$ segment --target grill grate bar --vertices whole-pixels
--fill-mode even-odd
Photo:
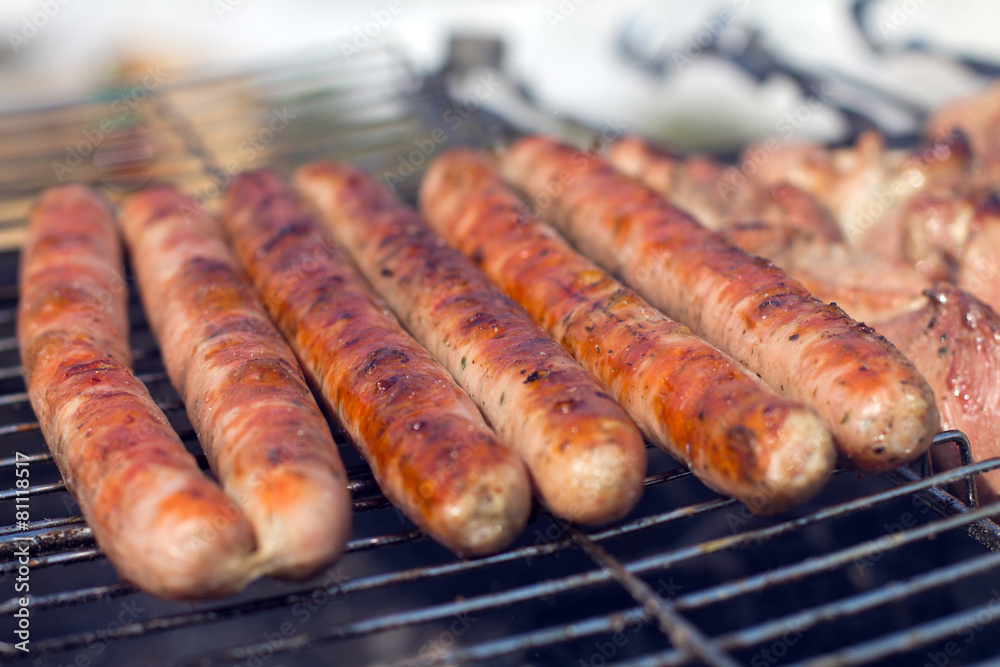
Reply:
[[[15,466],[18,460],[30,463],[48,462],[52,460],[51,454],[46,452],[44,453],[30,454],[19,456],[0,458],[0,469]],[[11,433],[36,430],[40,427],[37,421],[10,425]]]
[[[802,516],[765,527],[707,541],[695,546],[682,548],[647,557],[631,563],[629,569],[635,572],[664,568],[705,554],[761,542],[825,520],[847,516],[885,502],[904,497],[915,490],[958,480],[965,476],[1000,468],[1000,459],[992,459],[964,468],[950,470],[916,482],[908,487],[898,487],[827,507]],[[986,513],[976,512],[977,518],[988,517]]]
[[[65,490],[65,483],[62,480],[52,483],[40,485],[34,485],[27,489],[12,489],[0,491],[0,501],[6,501],[18,498],[33,497],[55,493]]]
[[[378,664],[378,667],[427,667],[441,664],[452,665],[497,658],[514,653],[540,648],[560,643],[566,640],[612,632],[624,627],[635,627],[649,623],[652,619],[641,607],[635,607],[622,611],[617,611],[601,616],[596,616],[574,622],[569,625],[557,625],[496,640],[482,642],[472,646],[444,651],[437,655],[407,659]]]
[[[730,499],[718,499],[645,518],[593,534],[592,539],[603,540],[682,518],[686,518],[727,506],[735,502]],[[27,529],[19,529],[15,526],[8,527],[0,535],[25,534],[30,531],[40,531],[31,538],[45,543],[49,549],[79,545],[79,535],[57,529],[61,526],[83,522],[82,516],[78,516],[47,520],[28,525]],[[389,500],[385,499],[366,465],[348,468],[349,480],[348,486],[353,494],[366,493],[377,494],[373,497],[352,501],[352,509],[356,512],[372,511],[390,506]],[[31,495],[39,495],[64,490],[64,484],[60,481],[47,488],[30,487]],[[661,483],[665,480],[683,477],[678,469],[656,476],[652,483]],[[48,566],[47,556],[39,556],[40,566]],[[198,459],[204,468],[208,465],[203,455]],[[571,541],[565,537],[561,542],[567,547]],[[40,460],[49,460],[41,455],[37,455]],[[5,564],[0,563],[0,573]],[[29,607],[34,608],[33,602]]]
[[[738,663],[728,656],[693,624],[677,612],[673,604],[657,595],[650,586],[630,572],[615,558],[577,529],[560,521],[579,547],[630,594],[645,612],[656,619],[659,629],[670,638],[671,643],[686,653],[699,657],[707,664],[725,667],[738,667]]]
[[[126,624],[115,630],[114,638],[134,637],[211,622],[217,622],[244,617],[248,613],[254,613],[287,607],[308,599],[312,593],[321,591],[329,595],[343,596],[385,587],[394,584],[410,582],[473,570],[524,557],[523,549],[473,561],[457,561],[441,565],[355,579],[323,588],[312,588],[287,595],[266,598],[199,611],[179,614]],[[110,638],[110,633],[100,630],[40,641],[32,647],[35,654],[46,654],[70,650]],[[395,617],[414,612],[404,612],[366,621],[344,625],[345,629],[339,636],[352,636],[374,632],[380,623],[387,629],[401,625]],[[468,612],[487,608],[482,600],[470,598],[460,603],[448,603],[452,605],[475,604]],[[366,540],[351,541],[346,552],[370,548]],[[531,599],[524,589],[535,589],[535,585],[510,591],[515,599]],[[413,539],[423,536],[418,530],[404,534]],[[539,552],[554,550],[546,546],[541,546]],[[446,618],[451,612],[447,612],[440,618]],[[495,596],[482,596],[488,600]],[[55,605],[57,601],[53,600],[48,603]]]
[[[605,570],[595,570],[582,575],[557,579],[458,601],[427,606],[414,610],[400,612],[362,621],[335,625],[320,631],[304,633],[285,639],[247,644],[204,656],[201,660],[236,661],[245,660],[260,653],[265,646],[270,646],[276,654],[295,651],[303,648],[341,639],[353,638],[407,626],[501,608],[569,591],[584,585],[591,585],[612,581],[611,575]],[[199,663],[192,660],[191,665]]]
[[[103,553],[98,548],[90,548],[78,551],[53,554],[47,556],[29,559],[28,567],[33,571],[46,567],[98,560],[103,558]],[[17,570],[17,560],[12,562],[0,563],[0,575],[8,574]]]
[[[693,609],[706,606],[747,593],[764,590],[780,583],[786,583],[861,560],[868,554],[885,551],[924,539],[930,539],[945,531],[964,526],[977,520],[1000,512],[1000,501],[973,512],[949,517],[891,535],[858,543],[854,546],[803,560],[796,563],[739,580],[716,586],[678,599],[676,606],[680,609]],[[891,545],[884,543],[888,536]]]
[[[184,108],[199,120],[200,126],[228,131],[232,126],[231,121],[241,118],[261,118],[263,108],[252,103],[264,101],[277,106],[301,100],[295,108],[304,112],[333,107],[345,117],[329,119],[330,126],[346,129],[354,126],[347,121],[355,118],[388,116],[387,112],[396,111],[406,99],[421,103],[422,93],[412,97],[386,86],[379,89],[346,97],[334,91],[312,96],[303,101],[295,96],[296,91],[283,91],[279,89],[261,89],[237,93],[221,102],[218,98],[185,99]],[[7,140],[4,152],[4,166],[22,167],[32,163],[49,168],[51,161],[65,156],[66,149],[63,130],[71,132],[98,124],[101,119],[101,113],[110,111],[110,105],[93,109],[96,113],[83,119],[80,115],[66,116],[60,124],[35,128],[29,134],[22,131],[5,132],[0,127],[0,137]],[[163,139],[168,142],[174,129],[147,127],[143,136],[147,139]],[[162,87],[157,94],[174,97],[177,91]],[[317,83],[327,86],[334,81],[316,76]],[[178,158],[185,157],[183,152],[164,157]],[[235,102],[247,103],[245,107],[234,106]]]
[[[34,431],[39,429],[39,424],[36,420],[32,422],[24,422],[4,425],[0,426],[0,436]],[[43,454],[39,454],[39,461],[50,460],[52,456]],[[7,467],[12,464],[4,463],[2,467]],[[8,458],[3,459],[4,462],[14,459]]]
[[[833,602],[757,626],[714,638],[715,644],[726,650],[746,648],[780,636],[790,628],[807,629],[820,622],[848,616],[891,601],[903,599],[923,590],[957,581],[964,577],[988,570],[1000,564],[1000,554],[990,553],[970,563],[962,563],[917,577],[907,584],[892,584],[879,589]],[[862,542],[854,547],[746,578],[677,598],[673,605],[680,611],[711,605],[750,592],[763,590],[777,584],[791,581],[858,560],[876,548],[886,551],[932,536],[986,516],[1000,512],[1000,501],[963,516],[951,516],[890,537],[891,544],[880,543],[884,538]],[[682,665],[689,663],[688,656],[674,650],[657,656],[655,665]],[[648,664],[641,661],[626,663],[630,665]],[[625,566],[634,572],[634,563]]]
[[[157,347],[135,349],[131,350],[134,361],[156,360],[160,358],[160,353]],[[23,379],[23,367],[19,365],[4,367],[0,368],[0,379]],[[0,395],[0,400],[12,400],[8,397],[17,395],[17,391]],[[14,347],[17,347],[16,337],[5,339],[0,339],[0,348],[9,340],[14,340]],[[157,378],[150,376],[150,382],[162,381],[166,378],[165,373],[162,378]],[[133,334],[138,330],[133,327]]]
[[[6,526],[0,528],[0,536],[8,536],[14,534],[25,534],[40,531],[51,528],[78,524],[83,522],[83,516],[72,516],[68,517],[49,519],[26,523],[26,528],[18,528],[18,525]]]
[[[445,618],[454,613],[471,613],[537,597],[544,597],[612,580],[615,574],[603,569],[561,578],[508,591],[511,596],[492,594],[446,605],[444,610],[429,607],[424,610],[436,609],[444,615],[424,617],[417,612],[406,612],[337,627],[325,632],[296,636],[295,641],[281,647],[273,646],[275,651],[295,650],[315,641],[322,642],[390,629],[415,622]],[[551,543],[537,547],[530,547],[475,561],[461,561],[436,568],[419,568],[402,573],[361,579],[326,590],[327,594],[347,594],[406,581],[428,578],[523,557],[542,555],[562,549],[562,544]],[[303,598],[299,595],[215,609],[208,618],[201,612],[134,623],[116,630],[116,638],[140,636],[151,631],[162,631],[211,621],[215,622],[291,604]],[[912,531],[903,539],[893,538],[892,548],[978,519],[1000,510],[999,502],[962,516],[950,517]],[[106,638],[99,632],[78,634],[38,643],[34,650],[40,654],[77,648]],[[839,553],[839,559],[847,563],[867,553],[879,540],[873,540]],[[260,646],[253,644],[237,648],[216,657],[232,660],[241,660],[245,652],[259,650]],[[371,547],[372,539],[349,543],[347,552]],[[622,567],[632,575],[653,569],[632,563]],[[57,606],[67,602],[63,597],[38,602],[47,606]],[[689,608],[686,598],[677,600],[677,608]],[[410,540],[422,535],[418,530],[405,535]],[[81,552],[81,557],[93,557],[94,550]],[[712,602],[731,597],[714,594]],[[725,586],[740,594],[738,585]],[[15,599],[3,606],[14,608]]]
[[[1000,615],[995,612],[996,598],[990,602],[931,621],[915,625],[905,630],[894,632],[878,639],[867,641],[822,657],[792,664],[787,667],[844,667],[855,665],[869,664],[890,656],[911,651],[961,633],[965,628],[982,627],[1000,621]]]
[[[1000,566],[1000,554],[991,552],[953,566],[885,585],[879,588],[769,621],[760,625],[717,637],[718,643],[728,650],[746,648],[779,638],[791,629],[797,632],[803,632],[824,621],[828,622],[882,606],[890,602],[898,601],[937,587],[953,584],[964,578],[979,574],[984,574]]]
[[[936,487],[930,487],[915,490],[915,497],[933,508],[939,513],[946,516],[966,512],[968,508],[956,498]],[[971,536],[985,546],[995,551],[1000,551],[1000,525],[991,519],[977,522],[969,526],[969,532]],[[906,467],[882,474],[888,479],[901,486],[914,484],[921,479],[918,475]],[[994,461],[997,459],[990,459],[986,461]]]
[[[23,378],[23,368],[19,365],[5,368],[0,368],[0,380],[6,379]]]
[[[478,568],[519,559],[533,559],[566,550],[572,545],[572,539],[567,536],[548,543],[524,547],[490,557],[467,561],[458,561],[446,567],[454,569],[417,568],[406,572],[404,580],[414,580],[458,572],[470,571]],[[672,521],[691,517],[730,505],[733,501],[728,498],[701,503],[622,524],[591,534],[590,539],[600,541],[633,533],[640,530]],[[71,598],[64,599],[58,596],[32,596],[28,606],[32,610],[39,610],[73,603]],[[359,540],[353,540],[346,547],[347,552],[362,550],[362,544],[366,548],[371,548],[370,543],[380,538],[366,538]],[[241,614],[245,615],[255,611],[249,605],[239,608]],[[14,600],[9,600],[0,607],[0,611],[9,607],[13,608]],[[421,537],[423,533],[412,531],[400,535]],[[385,585],[395,583],[397,579],[385,579]],[[384,540],[378,544],[385,544]]]
[[[628,572],[635,574],[666,567],[722,549],[763,539],[765,534],[774,532],[772,528],[779,528],[778,535],[789,531],[781,526],[813,523],[815,515],[840,514],[840,509],[874,505],[878,500],[885,501],[901,496],[906,489],[895,488],[887,491],[829,508],[798,519],[717,541],[711,548],[685,548],[672,551],[655,560],[647,559],[633,562],[625,566]],[[548,586],[532,585],[529,589],[536,590],[538,598],[607,581],[612,578],[610,572],[599,571],[580,575],[573,575],[550,582]],[[168,624],[162,619],[133,624],[133,629],[122,628],[122,633],[130,632],[126,636],[138,636],[154,629],[170,629],[201,623],[206,620],[200,615],[194,616],[181,614]],[[82,560],[93,560],[101,556],[97,548],[64,554],[56,554],[33,559],[29,565],[32,569]],[[59,638],[38,644],[35,648],[36,652],[67,650],[94,642],[93,632]],[[920,481],[915,485],[925,487],[937,483],[947,483],[984,469],[1000,466],[1000,461],[979,463],[970,470],[951,470]],[[1000,509],[1000,505],[992,505],[965,516],[952,517],[950,521],[960,524],[969,523]],[[482,560],[481,564],[485,565],[512,558],[533,555],[530,547]],[[637,530],[634,524],[615,527],[591,537],[605,538]],[[362,548],[373,548],[382,542],[382,538],[370,538],[349,544],[348,552]],[[562,549],[571,539],[567,537],[561,541],[538,547],[537,555]],[[404,580],[429,576],[436,576],[435,571],[419,568],[407,575]],[[691,507],[668,513],[676,519],[696,513]],[[254,611],[254,605],[239,605],[232,611],[238,615]],[[721,504],[709,501],[701,511],[718,508]],[[411,531],[403,541],[423,536],[419,531]],[[868,545],[853,548],[861,555],[867,553]],[[395,581],[391,576],[380,579],[387,585]],[[948,529],[935,524],[933,533]],[[218,613],[211,620],[222,620],[227,617]],[[4,572],[8,564],[0,564],[0,572]],[[649,521],[636,522],[648,528]],[[393,621],[386,628],[395,626]]]
[[[71,591],[35,596],[31,596],[29,610],[34,611],[49,608],[67,606],[71,603],[76,603],[100,601],[109,601],[130,594],[138,593],[139,589],[129,583],[117,583],[78,589]],[[0,604],[0,616],[12,614],[18,609],[17,599],[12,599]]]
[[[323,591],[329,595],[339,594],[345,595],[374,590],[398,583],[416,581],[473,571],[494,565],[517,560],[544,556],[559,551],[558,545],[547,544],[509,551],[490,557],[471,560],[456,561],[440,565],[423,567],[354,579],[325,588],[308,587],[285,595],[258,599],[253,601],[222,606],[212,609],[218,617],[237,618],[260,611],[285,606],[290,606],[317,591]],[[33,596],[28,606],[32,611],[76,604],[78,600],[59,594]],[[347,553],[371,549],[371,538],[350,541],[345,549]],[[414,530],[397,534],[399,538],[396,543],[424,537],[420,531]],[[173,628],[183,626],[190,620],[187,614],[171,616]],[[91,589],[107,595],[113,595],[117,584]],[[0,615],[16,608],[11,599],[0,607]]]
[[[0,406],[27,403],[28,397],[26,392],[14,392],[0,396]],[[164,382],[168,380],[167,376],[165,372],[153,372],[151,373],[137,374],[136,377],[145,384],[153,384],[159,382]],[[166,404],[168,407],[174,404]]]
[[[32,532],[31,523],[26,529],[19,529],[15,526],[5,528],[5,536],[12,534],[19,534],[22,540],[30,540],[36,548],[48,551],[78,547],[83,544],[94,545],[93,531],[89,526],[51,529],[52,525],[61,526],[74,526],[85,522],[80,515],[61,519],[45,520],[37,523],[46,524],[47,532]],[[382,496],[352,501],[352,512],[359,513],[391,507],[390,502]],[[376,546],[402,541],[398,535],[408,535],[408,532],[394,536],[383,535],[376,538],[365,538],[354,545],[353,550],[358,550],[361,543],[369,543]],[[18,540],[0,541],[0,557],[13,555]],[[54,564],[52,555],[42,555],[33,561],[33,567],[47,567]],[[17,560],[0,563],[0,573],[5,572],[7,567],[16,570]],[[47,492],[56,492],[65,489],[64,484],[51,484]],[[417,531],[417,536],[423,535]]]
[[[351,61],[330,57],[330,53],[317,53],[278,62],[261,63],[236,69],[230,66],[209,66],[178,73],[174,81],[163,84],[158,90],[171,91],[196,90],[203,87],[215,91],[223,90],[227,86],[239,87],[251,79],[258,85],[266,83],[268,75],[279,81],[293,81],[306,75],[298,72],[311,73],[309,68],[325,67],[333,71],[343,70],[346,79],[364,78],[372,71],[385,71],[386,67],[409,75],[410,71],[392,50],[373,50]],[[0,111],[0,130],[5,122],[11,124],[18,130],[17,121],[24,120],[29,128],[50,128],[41,119],[48,114],[55,115],[99,104],[104,105],[109,100],[95,99],[83,101],[72,99],[41,104],[31,107],[14,110]]]

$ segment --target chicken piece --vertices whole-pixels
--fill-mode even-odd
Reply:
[[[941,415],[943,429],[960,429],[969,437],[974,459],[980,461],[1000,455],[1000,382],[1000,318],[995,311],[965,291],[944,283],[939,283],[924,292],[924,302],[919,308],[873,324],[886,337],[915,364],[934,390]],[[982,502],[991,502],[1000,498],[1000,469],[978,475],[977,486]],[[936,462],[943,467],[950,468],[962,465],[956,445],[945,445],[932,449]]]
[[[1000,134],[996,131],[1000,124],[1000,84],[995,84],[982,94],[971,98],[959,100],[936,111],[927,122],[924,131],[924,136],[929,139],[956,135],[956,130],[965,136],[974,158],[971,169],[972,182],[979,187],[994,188],[1000,186]]]
[[[894,260],[906,259],[904,248],[904,232],[910,222],[907,204],[918,195],[945,193],[949,196],[968,190],[969,147],[961,133],[947,135],[914,151],[887,150],[881,136],[872,131],[861,135],[853,147],[830,150],[817,145],[789,145],[772,149],[768,161],[755,160],[756,179],[763,184],[773,186],[786,181],[811,195],[834,216],[845,239],[854,247],[871,251]],[[745,153],[744,164],[758,151],[760,147],[752,147]]]
[[[724,165],[707,156],[678,157],[637,137],[627,137],[611,145],[607,158],[620,171],[640,180],[697,219],[706,227],[717,230],[748,221],[762,221],[772,225],[790,226],[805,229],[831,240],[839,240],[841,236],[839,229],[829,212],[804,190],[787,182],[779,182],[772,187],[763,185],[735,167]]]
[[[903,262],[895,262],[871,253],[851,250],[846,244],[831,242],[799,229],[788,227],[774,227],[759,223],[749,223],[729,228],[723,232],[726,239],[746,251],[769,259],[804,285],[814,296],[823,301],[836,303],[853,319],[868,322],[911,309],[924,300],[919,294],[932,283],[917,270]]]

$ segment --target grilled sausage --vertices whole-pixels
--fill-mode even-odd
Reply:
[[[236,253],[262,297],[269,312],[290,343],[306,371],[371,466],[384,493],[430,535],[459,554],[477,555],[499,550],[520,533],[530,509],[530,483],[517,454],[500,443],[471,400],[426,350],[418,345],[372,295],[344,252],[323,237],[320,227],[295,198],[294,190],[274,172],[264,170],[239,175],[227,191],[224,200],[224,220],[233,238]]]
[[[820,239],[834,242],[842,240],[841,232],[832,215],[809,193],[787,182],[779,182],[770,187],[748,178],[734,166],[726,166],[706,156],[697,155],[681,158],[638,137],[630,136],[616,141],[608,147],[607,159],[620,171],[641,181],[676,206],[690,213],[703,225],[711,229],[718,230],[750,222],[792,228],[810,233]]]
[[[81,186],[68,185],[46,190],[32,213],[21,263],[18,332],[28,394],[53,457],[102,549],[124,578],[153,594],[170,598],[190,598],[233,593],[256,575],[252,558],[254,535],[241,510],[199,468],[141,382],[132,374],[128,340],[127,295],[122,276],[121,251],[111,211],[95,193]]]
[[[420,190],[420,204],[427,220],[445,238],[478,263],[485,273],[608,387],[650,439],[686,465],[709,487],[738,499],[759,514],[779,512],[816,494],[831,473],[835,455],[829,434],[811,410],[781,398],[729,358],[659,312],[567,246],[555,233],[530,217],[514,193],[503,186],[489,159],[466,150],[457,150],[440,156],[430,167]]]
[[[445,244],[418,215],[363,173],[345,165],[317,162],[298,169],[295,180],[299,190],[320,212],[327,227],[413,335],[441,361],[482,410],[504,441],[517,450],[528,468],[541,501],[556,514],[571,521],[590,524],[610,521],[625,515],[640,498],[646,464],[644,441],[629,416],[571,356],[548,336],[512,300],[496,291],[485,276],[463,254]]]
[[[864,470],[883,471],[909,462],[927,449],[940,423],[931,388],[910,362],[875,331],[850,319],[834,304],[825,304],[812,297],[801,285],[771,263],[737,249],[650,190],[595,157],[539,136],[518,141],[502,158],[501,171],[534,201],[551,221],[596,262],[621,277],[662,310],[737,359],[782,393],[815,409],[829,427],[847,463]]]
[[[227,245],[219,223],[173,187],[152,187],[125,199],[119,210],[119,218],[134,265],[140,294],[152,330],[160,345],[166,371],[186,406],[189,417],[219,481],[245,512],[257,537],[257,558],[268,575],[306,577],[340,555],[350,531],[350,499],[345,471],[324,416],[313,397],[292,352],[263,309]]]

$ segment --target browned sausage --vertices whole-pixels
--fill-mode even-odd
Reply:
[[[651,440],[685,463],[708,486],[739,499],[757,513],[775,513],[813,496],[832,472],[835,455],[829,434],[811,410],[781,398],[729,358],[659,312],[571,249],[551,230],[534,221],[511,190],[504,187],[488,158],[470,151],[458,150],[441,155],[431,166],[420,190],[421,207],[429,223],[455,246],[474,259],[495,283],[523,306],[533,318],[607,386]]]
[[[353,258],[361,271],[383,296],[411,333],[440,360],[480,407],[504,441],[517,450],[527,466],[541,501],[556,514],[571,521],[590,524],[610,521],[626,514],[640,498],[647,458],[642,436],[626,413],[568,353],[544,333],[514,301],[496,291],[485,276],[461,253],[445,244],[418,215],[365,174],[346,165],[318,162],[299,168],[295,180],[300,192],[320,211],[326,226]]]
[[[324,415],[320,411],[292,352],[259,303],[253,290],[228,247],[220,224],[172,186],[152,187],[126,198],[118,211],[150,326],[160,344],[165,368],[187,409],[187,413],[219,480],[248,516],[256,534],[259,568],[270,575],[298,577],[308,576],[340,555],[350,531],[350,500],[346,475]]]
[[[141,382],[132,373],[128,340],[127,295],[122,276],[121,250],[110,208],[94,193],[82,186],[68,185],[46,190],[32,214],[21,262],[18,332],[28,394],[53,457],[102,549],[124,578],[151,593],[170,598],[189,598],[232,593],[257,575],[251,557],[255,546],[253,533],[240,508],[203,474]]]
[[[875,331],[848,318],[838,306],[817,301],[796,281],[769,262],[740,251],[647,188],[595,157],[539,136],[519,140],[502,158],[501,171],[530,197],[542,211],[578,247],[605,268],[620,276],[652,303],[728,353],[788,397],[808,404],[825,420],[847,462],[864,470],[881,471],[902,465],[926,451],[940,423],[931,388],[909,361]]]
[[[298,202],[291,187],[273,171],[262,170],[239,175],[227,191],[224,200],[224,220],[232,236],[237,255],[251,277],[268,310],[296,352],[304,368],[369,463],[384,493],[434,538],[460,554],[481,554],[500,550],[520,533],[530,509],[530,482],[517,455],[499,442],[473,403],[438,362],[411,338],[370,292],[341,249],[325,239],[318,224]]]

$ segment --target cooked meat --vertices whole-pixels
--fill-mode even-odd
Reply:
[[[297,200],[293,188],[273,171],[261,170],[238,175],[227,190],[224,202],[224,221],[232,237],[236,254],[250,276],[270,314],[295,351],[305,371],[369,463],[385,495],[436,540],[462,555],[477,555],[498,551],[517,537],[526,522],[531,504],[530,482],[521,461],[513,451],[501,444],[475,405],[440,364],[404,330],[372,293],[343,250],[327,240],[320,226]]]
[[[121,248],[111,210],[97,194],[79,185],[64,185],[45,191],[32,213],[21,261],[18,333],[28,395],[51,453],[101,548],[123,577],[151,594],[169,598],[199,598],[234,593],[259,574],[253,559],[255,544],[252,528],[240,508],[203,474],[142,383],[133,375]]]
[[[834,436],[846,463],[865,470],[882,471],[911,461],[928,448],[940,422],[931,389],[909,361],[873,330],[848,318],[840,308],[820,302],[782,270],[735,247],[638,182],[622,174],[598,158],[539,136],[520,140],[502,156],[502,170],[570,240],[602,266],[620,276],[650,302],[744,364],[780,392],[815,409]]]
[[[553,231],[534,220],[513,192],[501,183],[498,173],[486,156],[458,149],[439,156],[428,170],[420,192],[421,207],[429,223],[446,239],[476,261],[485,273],[608,387],[651,440],[684,463],[709,487],[737,498],[761,515],[781,511],[814,495],[830,475],[835,457],[829,434],[811,411],[777,396],[728,357],[664,315],[568,247]]]
[[[980,461],[1000,455],[1000,373],[1000,318],[993,310],[964,291],[946,284],[939,284],[925,291],[924,305],[909,312],[875,323],[876,329],[890,339],[921,371],[936,392],[943,428],[961,430],[970,438],[974,458]],[[1000,469],[979,475],[977,483],[983,501],[990,502],[1000,498]],[[948,468],[961,465],[957,447],[948,445],[933,448],[939,463]]]
[[[327,228],[352,256],[361,271],[383,296],[410,332],[447,367],[462,387],[472,396],[503,440],[523,457],[541,501],[559,516],[575,522],[602,523],[621,517],[635,505],[641,495],[646,459],[643,438],[628,415],[570,355],[538,327],[519,306],[496,290],[482,272],[464,255],[447,245],[420,217],[364,173],[345,165],[316,161],[297,170],[295,181],[301,193],[320,211]]]
[[[304,578],[339,556],[350,533],[351,501],[344,469],[325,418],[313,397],[291,349],[265,313],[250,284],[226,244],[220,224],[172,186],[152,187],[127,197],[120,209],[120,220],[134,265],[139,290],[151,329],[160,344],[165,368],[187,409],[187,413],[219,481],[240,506],[253,526],[257,543],[255,558],[262,573]]]

